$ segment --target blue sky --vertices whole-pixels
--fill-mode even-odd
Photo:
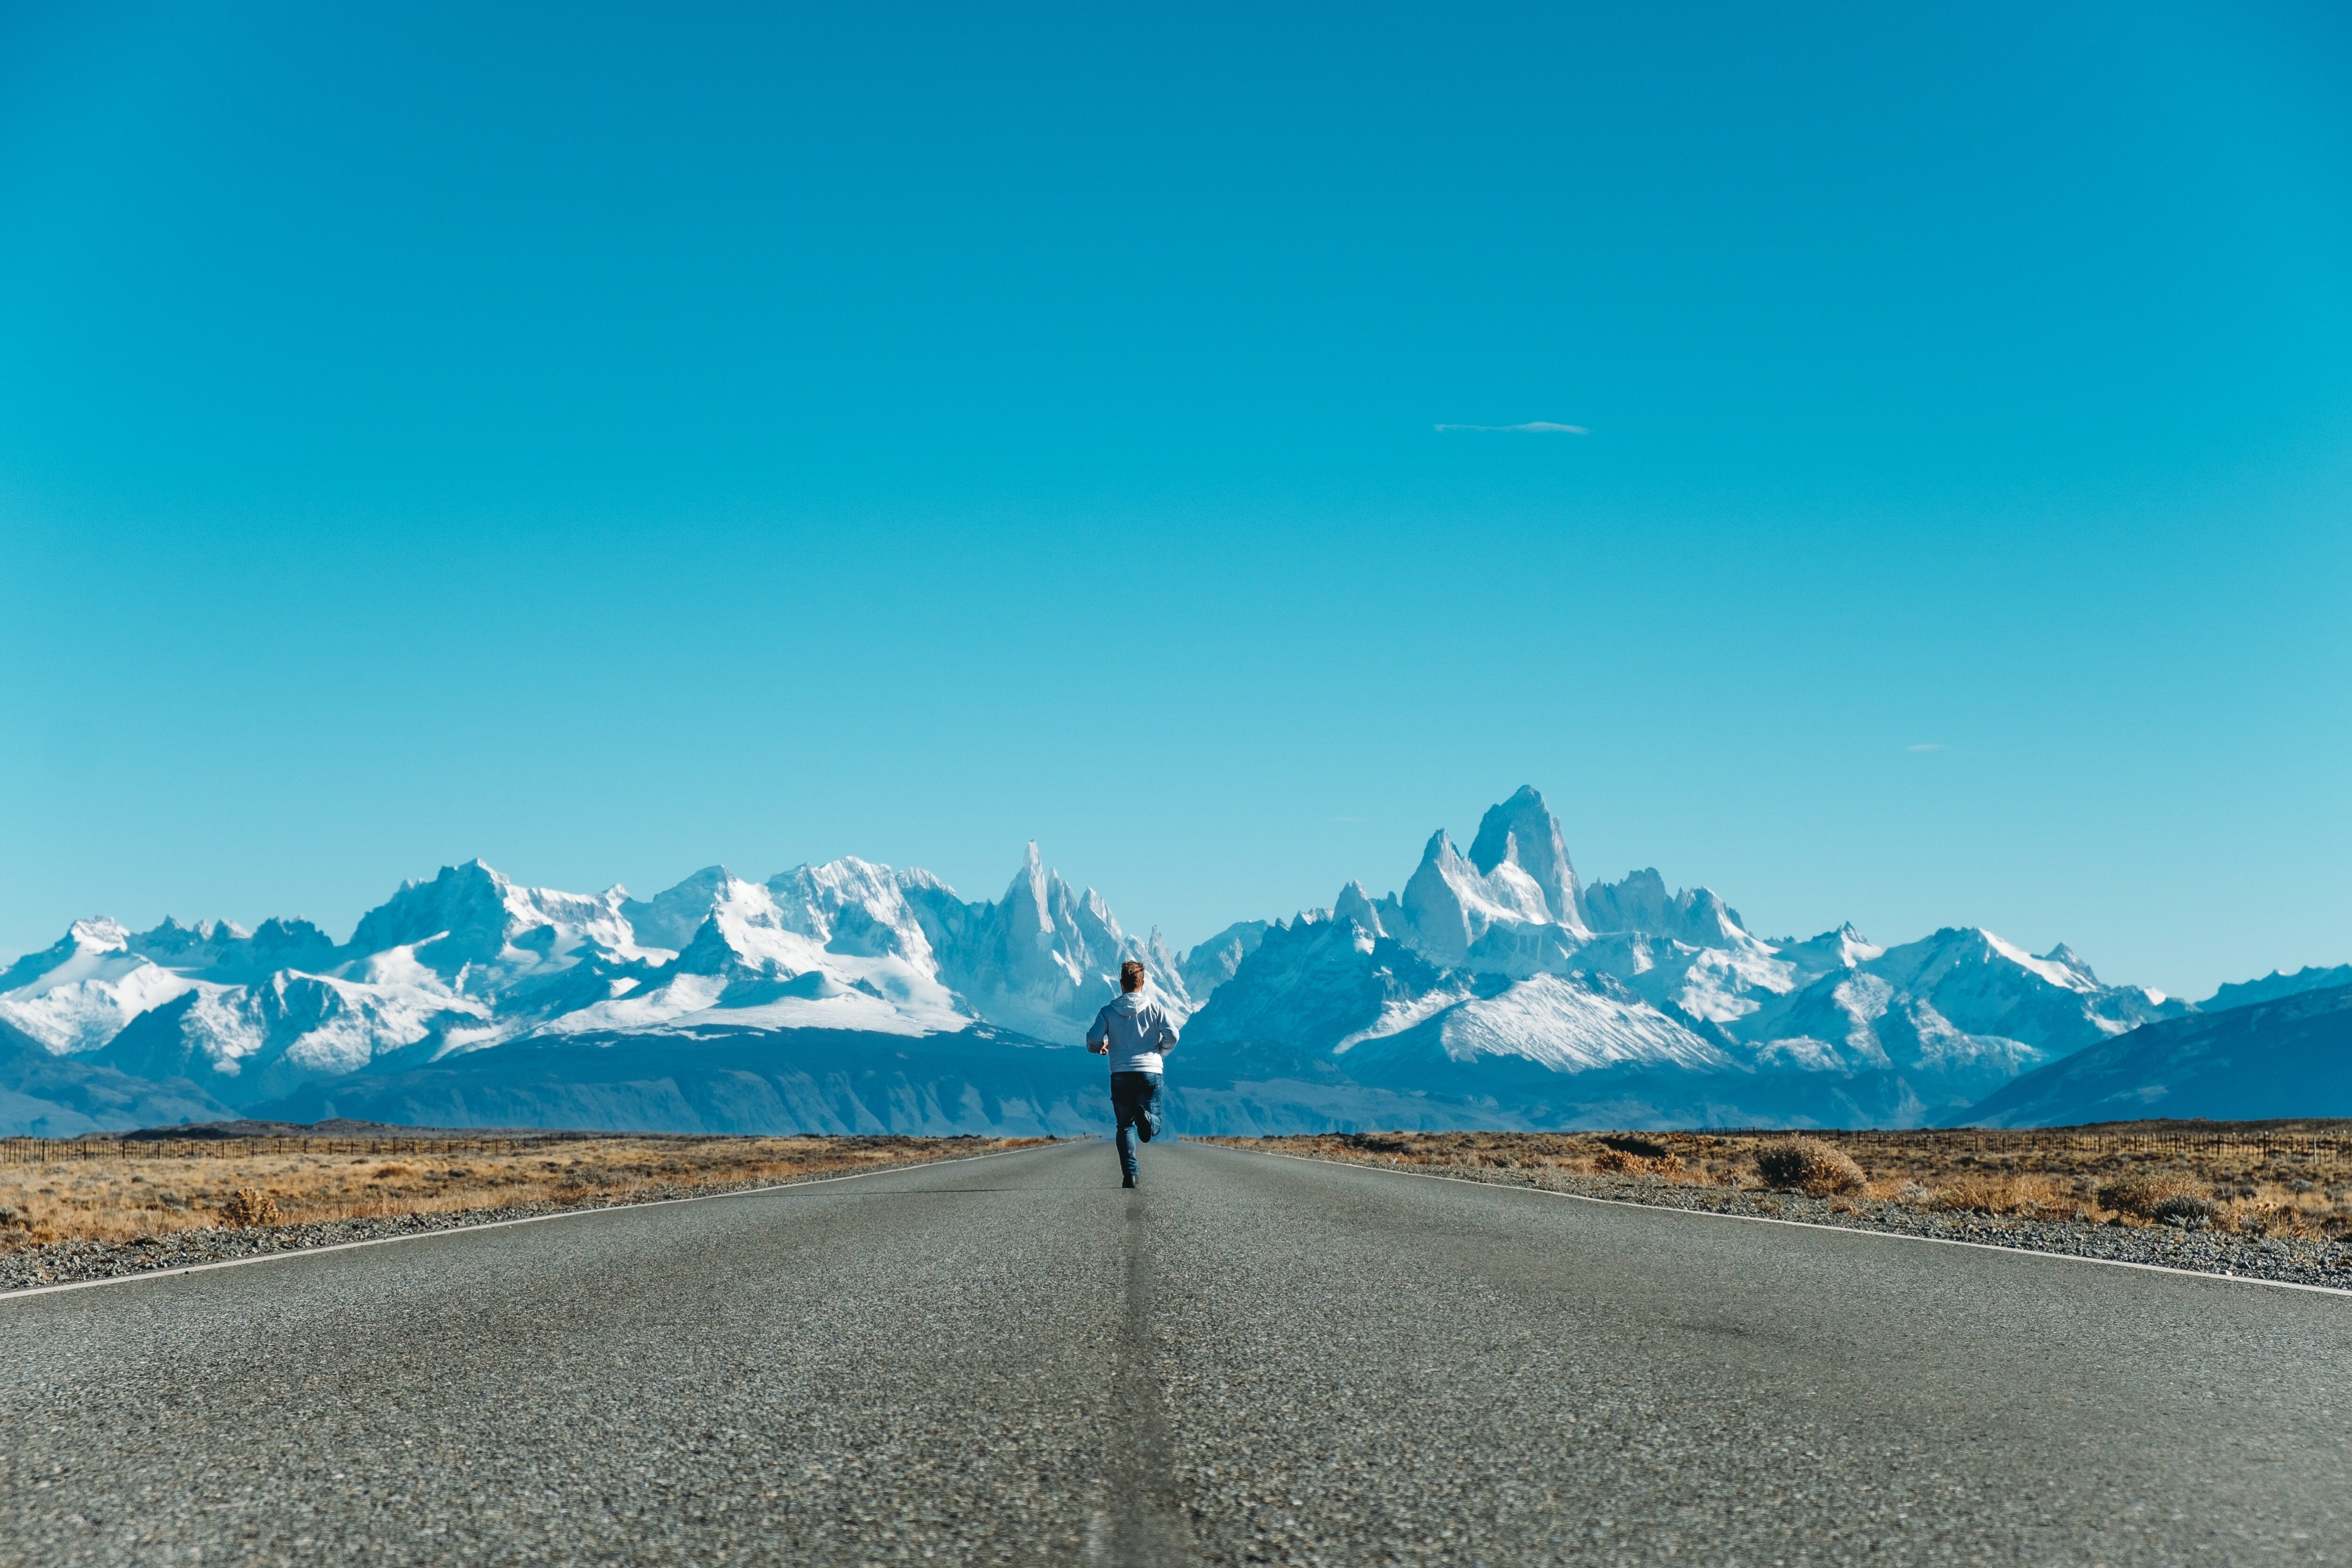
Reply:
[[[1643,866],[1719,889],[1769,935],[1853,921],[1881,942],[1969,922],[2174,992],[2352,954],[2352,18],[2334,6],[921,9],[220,6],[0,8],[0,952],[45,945],[72,917],[310,914],[340,934],[401,880],[475,854],[530,882],[649,891],[717,859],[753,875],[843,853],[934,868],[975,898],[1001,891],[1024,841],[1171,940],[1404,880],[1426,837],[1530,782],[1548,793],[1588,878]]]

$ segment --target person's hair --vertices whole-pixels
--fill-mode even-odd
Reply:
[[[1146,981],[1146,969],[1144,964],[1138,961],[1130,960],[1123,963],[1119,971],[1122,992],[1134,992],[1142,989]]]

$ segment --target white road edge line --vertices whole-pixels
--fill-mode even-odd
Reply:
[[[151,1281],[196,1273],[311,1257],[341,1251],[471,1234],[493,1229],[620,1212],[736,1198],[1036,1152],[1034,1148],[995,1151],[982,1154],[912,1163],[873,1170],[689,1196],[576,1208],[510,1219],[450,1226],[408,1234],[287,1250],[219,1261],[0,1291],[0,1301],[56,1293]]]
[[[1234,1152],[1312,1163],[1468,1184],[1494,1191],[1507,1191],[1638,1210],[1819,1230],[1843,1235],[1970,1248],[2012,1257],[2026,1257],[2163,1273],[2230,1284],[2242,1284],[2352,1298],[2352,1289],[2064,1253],[1857,1226],[1848,1226],[1652,1204],[1416,1171],[1351,1161],[1326,1159],[1222,1144]]]

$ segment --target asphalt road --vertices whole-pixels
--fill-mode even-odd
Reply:
[[[1121,1193],[1109,1147],[1091,1142],[716,1201],[618,1211],[0,1302],[0,1562],[348,1563],[2306,1563],[2352,1559],[2352,1300],[2216,1280],[1570,1200],[1193,1145],[1147,1151],[1147,1187]]]

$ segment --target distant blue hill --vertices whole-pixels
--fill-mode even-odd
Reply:
[[[2274,1000],[2148,1024],[2015,1079],[1948,1124],[2001,1127],[2056,1126],[2150,1118],[2249,1119],[2352,1117],[2352,985],[2292,994]]]
[[[1078,1135],[1105,1130],[1108,1100],[1102,1060],[1076,1047],[1051,1046],[987,1027],[917,1038],[856,1030],[709,1028],[672,1035],[594,1034],[515,1042],[419,1066],[373,1069],[337,1079],[316,1080],[247,1111],[256,1118],[305,1122],[337,1117],[398,1124],[447,1127],[528,1127],[717,1134]]]
[[[24,1034],[0,1022],[0,1135],[68,1138],[102,1130],[211,1121],[236,1114],[184,1076],[154,1080],[88,1061],[55,1055]]]
[[[2352,963],[2329,967],[2309,966],[2289,974],[2276,971],[2257,980],[2221,984],[2212,997],[2198,1005],[2200,1011],[2209,1014],[2277,999],[2305,992],[2352,985]]]

